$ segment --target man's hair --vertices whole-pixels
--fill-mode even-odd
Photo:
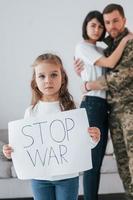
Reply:
[[[125,16],[124,11],[122,6],[118,4],[110,4],[106,6],[103,11],[103,15],[106,14],[110,13],[116,10],[117,10],[124,19]]]

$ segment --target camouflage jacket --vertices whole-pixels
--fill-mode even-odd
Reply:
[[[106,83],[105,84],[107,87],[107,99],[110,105],[111,104],[115,104],[119,103],[120,104],[124,104],[129,105],[127,104],[132,103],[133,105],[133,40],[129,40],[127,44],[121,57],[121,58],[117,64],[114,69],[112,69],[106,73],[105,80]],[[105,51],[105,55],[108,56],[111,54],[118,45],[121,40],[128,32],[128,31],[126,28],[123,33],[122,33],[113,41],[110,40],[111,42],[109,46]],[[108,39],[110,39],[109,36]]]

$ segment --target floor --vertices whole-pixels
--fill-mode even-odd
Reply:
[[[111,194],[107,195],[99,195],[99,200],[125,200],[124,195],[125,194]],[[12,200],[34,200],[31,198],[26,198],[22,199],[18,198],[20,199],[9,199]],[[77,200],[83,200],[83,196],[79,196],[79,199]],[[6,200],[5,198],[4,200]]]
[[[125,200],[124,195],[125,194],[111,194],[107,195],[99,195],[99,200]],[[83,200],[83,197],[79,197],[79,200]]]

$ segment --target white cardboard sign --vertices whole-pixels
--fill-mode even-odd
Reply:
[[[71,174],[81,172],[92,168],[91,154],[90,137],[87,130],[89,125],[85,109],[76,109],[69,111],[61,112],[54,114],[47,115],[46,118],[30,118],[27,120],[24,119],[15,121],[9,122],[9,142],[13,149],[12,157],[15,168],[18,178],[23,179],[51,179],[51,177],[56,176]]]

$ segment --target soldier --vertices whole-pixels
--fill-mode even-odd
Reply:
[[[90,82],[85,83],[85,88],[88,90],[103,89],[107,89],[107,99],[109,104],[110,112],[109,123],[110,121],[110,130],[117,162],[119,174],[123,182],[124,187],[126,194],[126,198],[129,200],[133,199],[133,40],[129,40],[127,44],[123,53],[123,54],[114,69],[112,69],[106,73],[106,75],[100,78],[96,81]],[[103,15],[106,29],[109,34],[105,41],[109,47],[105,51],[105,55],[109,56],[119,44],[123,37],[129,33],[128,29],[125,26],[126,21],[123,9],[121,5],[115,4],[108,4],[103,11]],[[76,63],[75,65],[75,70],[78,71],[78,64],[76,70]]]
[[[99,79],[100,84],[102,89],[107,88],[107,99],[110,106],[110,130],[117,162],[118,166],[119,173],[123,183],[126,193],[127,199],[133,199],[133,40],[130,40],[127,44],[122,56],[115,68],[111,70],[106,74],[105,78]],[[125,17],[123,9],[120,5],[110,4],[104,9],[103,13],[106,29],[110,36],[106,37],[106,42],[109,46],[105,51],[105,56],[109,56],[115,48],[116,48],[123,37],[128,34],[128,30],[125,27]],[[95,89],[90,87],[94,85],[88,84],[85,86],[89,89]],[[97,84],[94,84],[95,88]]]

